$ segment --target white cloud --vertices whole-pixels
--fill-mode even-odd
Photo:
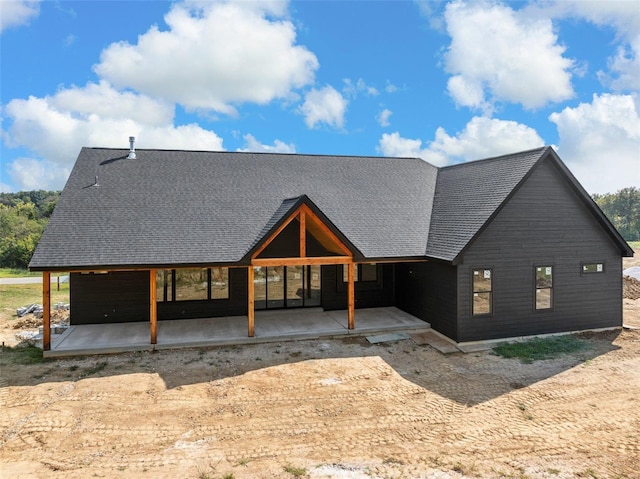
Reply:
[[[39,4],[40,0],[29,1],[23,0],[0,0],[0,32],[4,31],[7,28],[28,24],[31,19],[39,15],[40,4]]]
[[[345,85],[343,89],[343,93],[347,96],[352,98],[356,98],[359,93],[363,93],[369,96],[375,96],[379,95],[379,91],[374,87],[367,84],[364,80],[360,78],[355,83],[350,79],[343,79]]]
[[[558,152],[577,178],[589,193],[599,193],[614,192],[627,186],[640,186],[640,134],[639,99],[628,95],[603,94],[594,96],[592,103],[582,103],[574,108],[566,108],[560,112],[551,114],[549,119],[557,125],[560,138]]]
[[[379,114],[376,118],[381,127],[386,127],[390,125],[389,119],[392,114],[391,110],[384,108]]]
[[[63,42],[64,46],[68,47],[72,45],[77,41],[77,37],[73,34],[69,34],[64,40]]]
[[[315,55],[302,46],[295,45],[296,35],[294,25],[284,17],[287,4],[283,2],[199,2],[174,5],[165,17],[169,29],[162,32],[156,25],[138,37],[137,45],[121,42],[110,45],[101,53],[101,63],[95,66],[96,72],[119,88],[128,87],[149,95],[180,104],[189,110],[206,109],[228,114],[235,114],[234,104],[246,102],[265,104],[276,98],[287,98],[292,90],[312,83],[319,64]]]
[[[640,34],[627,46],[620,46],[617,50],[616,55],[609,60],[609,68],[613,74],[607,74],[603,72],[599,75],[601,80],[605,83],[609,83],[612,89],[619,91],[640,91]]]
[[[598,72],[601,80],[615,90],[622,91],[638,91],[640,86],[640,8],[636,0],[596,1],[570,0],[547,2],[530,4],[522,13],[529,15],[562,18],[582,19],[601,27],[612,27],[616,33],[616,39],[619,44],[614,55],[609,60],[609,72]]]
[[[410,139],[401,137],[398,131],[390,134],[384,132],[379,142],[377,149],[385,156],[392,157],[422,157],[423,152],[422,147],[422,140],[418,139]]]
[[[313,128],[319,123],[323,123],[336,128],[342,128],[344,124],[344,117],[348,102],[337,90],[330,86],[326,86],[319,90],[313,89],[306,94],[304,104],[299,108],[305,117],[305,122],[309,128]]]
[[[268,145],[260,143],[252,134],[247,134],[243,136],[245,143],[245,148],[238,148],[237,151],[242,152],[257,152],[280,153],[295,153],[296,149],[293,143],[288,144],[276,139],[273,145]]]
[[[73,87],[44,98],[13,99],[4,107],[3,114],[12,123],[3,133],[3,138],[9,147],[25,147],[41,159],[21,158],[13,161],[8,170],[18,189],[29,189],[34,181],[38,181],[38,188],[49,189],[61,188],[82,146],[115,147],[128,148],[128,136],[138,137],[137,147],[184,149],[222,150],[222,139],[213,132],[206,130],[195,124],[173,126],[173,108],[164,103],[155,101],[143,95],[116,91],[105,82],[99,84],[89,83],[85,88]]]
[[[17,185],[17,191],[26,191],[43,189],[47,190],[60,189],[65,182],[70,172],[70,167],[62,167],[50,161],[24,157],[16,159],[9,164],[9,173],[15,185]]]
[[[458,0],[446,5],[445,18],[451,43],[445,55],[445,70],[453,75],[449,82],[449,93],[458,105],[491,111],[491,104],[498,100],[521,104],[528,109],[538,108],[550,102],[558,102],[571,98],[574,94],[570,81],[573,61],[562,56],[566,48],[558,44],[550,19],[530,17],[505,5],[483,2],[465,2]]]
[[[379,151],[386,156],[400,156],[419,157],[437,166],[444,166],[450,164],[469,161],[543,146],[544,142],[535,130],[525,125],[512,121],[501,120],[484,117],[475,117],[466,125],[464,130],[453,136],[448,135],[442,127],[437,129],[434,140],[423,147],[423,142],[419,139],[409,139],[401,137],[399,133],[383,134],[378,147]]]
[[[159,101],[146,96],[124,91],[122,92],[115,89],[104,80],[97,84],[89,82],[86,86],[81,88],[76,86],[58,91],[53,97],[47,97],[48,103],[57,110],[74,112],[75,115],[89,115],[93,114],[103,117],[118,117],[127,118],[134,121],[151,125],[165,125],[173,120],[174,112],[174,106],[165,102]]]

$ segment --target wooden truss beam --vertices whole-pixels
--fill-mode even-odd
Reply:
[[[255,304],[254,267],[295,266],[322,265],[346,265],[349,274],[348,291],[348,329],[354,329],[355,325],[354,319],[355,299],[355,268],[351,251],[336,235],[306,204],[303,204],[295,211],[274,231],[263,241],[261,245],[251,256],[251,265],[247,269],[248,283],[247,287],[248,299],[247,305],[248,327],[248,336],[253,338],[255,331]],[[295,218],[299,223],[298,244],[299,257],[269,258],[262,258],[258,257],[265,249]],[[308,257],[306,240],[307,230],[328,250],[338,254],[338,256]]]
[[[304,209],[301,209],[299,216],[299,254],[301,258],[306,257],[306,213]]]
[[[347,264],[352,262],[352,258],[347,256],[329,256],[327,257],[307,257],[301,258],[297,257],[283,258],[264,258],[252,260],[252,266],[287,266],[310,265],[320,265],[343,264]]]

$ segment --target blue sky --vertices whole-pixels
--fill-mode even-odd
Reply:
[[[0,190],[61,189],[82,146],[127,147],[130,134],[137,137],[137,148],[295,152],[299,153],[420,157],[438,167],[552,144],[589,193],[605,193],[640,184],[640,1],[546,1],[542,2],[452,1],[426,2],[394,1],[72,1],[0,1],[1,133]]]

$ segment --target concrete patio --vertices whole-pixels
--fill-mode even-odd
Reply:
[[[128,351],[139,351],[222,345],[234,345],[327,337],[333,337],[405,331],[426,330],[430,328],[430,324],[394,307],[358,309],[355,314],[355,330],[349,330],[347,326],[347,310],[325,311],[319,308],[261,311],[255,312],[255,337],[247,337],[247,316],[158,321],[158,344],[150,345],[150,326],[148,322],[120,323],[70,326],[62,335],[51,334],[51,351],[44,351],[44,358],[82,355],[116,353]]]

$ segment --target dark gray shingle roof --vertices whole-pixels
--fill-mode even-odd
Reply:
[[[453,261],[503,203],[549,148],[540,148],[533,150],[445,167],[439,170],[432,215],[432,222],[426,255],[433,258]]]
[[[455,261],[522,183],[538,162],[548,158],[556,163],[584,203],[619,245],[623,254],[631,256],[633,252],[550,147],[532,150],[438,169],[420,159],[189,151],[137,150],[137,159],[129,160],[125,149],[83,148],[30,264],[33,269],[46,270],[188,266],[246,262],[249,252],[302,201],[308,201],[357,254],[369,259],[426,258]],[[97,174],[99,186],[92,186]]]
[[[95,266],[114,267],[189,265],[239,262],[260,237],[261,231],[277,217],[285,199],[307,195],[355,247],[367,258],[422,257],[426,251],[437,172],[437,168],[418,159],[396,158],[321,156],[255,153],[137,150],[137,159],[127,160],[127,149],[82,148],[80,154],[30,265],[34,269],[86,268]],[[91,186],[97,173],[99,186]]]

